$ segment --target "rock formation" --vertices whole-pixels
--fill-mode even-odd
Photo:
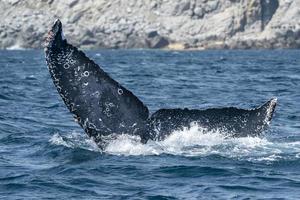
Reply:
[[[45,34],[56,18],[60,18],[64,25],[65,34],[72,43],[82,48],[158,48],[181,49],[233,49],[238,48],[242,49],[255,48],[300,48],[300,0],[62,0],[0,0],[0,48],[42,48]]]

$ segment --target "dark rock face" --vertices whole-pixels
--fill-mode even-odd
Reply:
[[[262,31],[269,22],[272,18],[279,6],[279,4],[278,0],[261,0],[261,9],[262,9],[261,13],[262,29]]]
[[[164,48],[164,47],[168,46],[169,43],[168,40],[163,37],[159,35],[157,31],[150,31],[147,35],[147,37],[146,42],[148,47],[153,48]]]
[[[186,0],[149,1],[127,0],[128,1],[114,0],[109,1],[73,0],[62,1],[56,0],[44,0],[40,1],[28,0],[7,0],[0,2],[2,24],[0,24],[0,48],[42,48],[45,34],[56,18],[60,18],[66,28],[65,32],[70,42],[82,48],[159,48],[182,49],[214,49],[227,48],[231,49],[238,48],[300,48],[299,38],[300,26],[300,1],[296,0]]]

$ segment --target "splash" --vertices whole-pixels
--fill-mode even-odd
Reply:
[[[208,131],[195,125],[190,128],[186,128],[179,131],[175,131],[163,141],[150,141],[146,144],[141,144],[139,136],[125,135],[119,135],[116,139],[110,140],[104,150],[104,153],[115,155],[131,156],[148,155],[157,155],[166,154],[190,157],[201,157],[213,155],[218,155],[224,157],[242,160],[265,162],[270,162],[285,159],[298,159],[300,150],[300,142],[272,142],[265,138],[255,137],[233,138],[229,138],[219,131]],[[85,134],[79,133],[72,133],[69,135],[64,137],[56,133],[50,140],[51,143],[57,145],[62,145],[69,148],[81,148],[93,151],[102,152],[95,142],[88,138]],[[290,156],[286,156],[287,153]]]
[[[97,145],[93,140],[89,138],[84,134],[79,133],[75,132],[70,133],[72,134],[66,136],[62,136],[58,133],[56,133],[49,139],[50,143],[56,145],[61,145],[70,148],[79,148],[88,150],[93,151],[97,151],[101,152],[100,148]]]

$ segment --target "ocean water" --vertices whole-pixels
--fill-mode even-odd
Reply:
[[[195,51],[113,50],[87,51],[87,54],[115,79],[137,95],[149,108],[151,113],[160,108],[171,108],[182,107],[203,109],[210,107],[236,106],[243,108],[253,108],[263,103],[272,97],[278,97],[278,105],[270,128],[260,137],[234,138],[224,138],[222,133],[216,132],[203,133],[200,126],[173,132],[165,141],[142,144],[135,137],[124,135],[109,143],[106,149],[102,151],[87,137],[82,129],[76,124],[56,91],[47,69],[42,51],[28,50],[14,51],[0,51],[0,199],[7,199],[300,199],[300,50],[250,51]]]

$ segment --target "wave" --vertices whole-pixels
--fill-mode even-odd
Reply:
[[[139,137],[125,134],[119,135],[116,139],[110,140],[103,151],[99,148],[95,142],[82,133],[72,133],[66,136],[63,136],[58,133],[54,134],[50,140],[51,143],[57,145],[62,145],[69,148],[80,148],[115,155],[131,156],[148,155],[157,155],[166,154],[190,157],[201,157],[213,155],[218,155],[222,157],[252,161],[269,162],[285,159],[294,160],[300,158],[300,141],[288,142],[282,142],[270,141],[266,138],[256,137],[232,138],[227,138],[221,131],[213,131],[209,132],[196,125],[190,128],[186,128],[179,131],[175,131],[163,141],[148,141],[147,144],[142,144]]]

